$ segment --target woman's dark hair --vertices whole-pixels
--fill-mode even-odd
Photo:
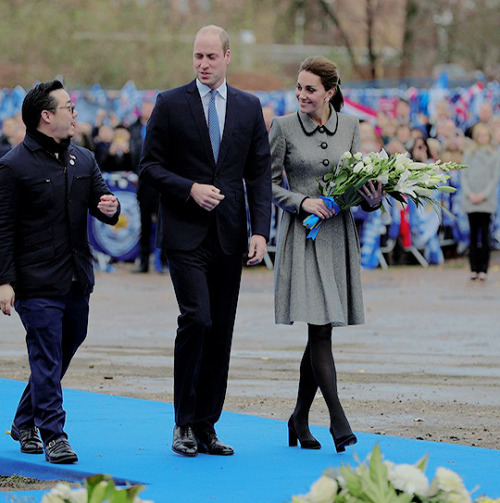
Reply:
[[[28,130],[36,130],[40,122],[41,114],[43,110],[55,111],[57,103],[54,97],[50,95],[51,92],[60,89],[64,89],[63,84],[57,80],[38,84],[27,93],[22,104],[22,119]]]
[[[414,154],[416,149],[418,148],[417,146],[418,142],[422,142],[424,150],[426,151],[426,157],[427,159],[431,159],[432,157],[428,143],[426,139],[421,137],[417,137],[419,138],[415,138],[410,154],[412,158],[414,158]]]
[[[339,112],[344,104],[344,98],[340,86],[341,82],[337,66],[332,61],[325,57],[321,56],[316,56],[308,58],[302,62],[299,69],[299,73],[305,71],[312,73],[320,78],[325,90],[334,89],[334,94],[330,100],[330,102],[335,110]]]

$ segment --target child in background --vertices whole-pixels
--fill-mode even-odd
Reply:
[[[469,255],[471,274],[471,280],[486,280],[489,262],[490,250],[490,227],[491,215],[495,213],[497,208],[497,189],[500,177],[500,155],[498,149],[493,146],[491,129],[485,124],[478,123],[473,130],[473,140],[464,153],[463,162],[469,167],[461,172],[462,200],[462,206],[469,219],[470,231],[470,238]]]

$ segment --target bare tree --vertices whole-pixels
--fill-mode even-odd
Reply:
[[[318,0],[320,6],[322,10],[329,18],[331,20],[338,30],[342,40],[349,55],[350,61],[355,72],[359,75],[361,75],[362,71],[357,59],[356,55],[353,49],[348,33],[344,28],[340,20],[331,4],[326,0]]]

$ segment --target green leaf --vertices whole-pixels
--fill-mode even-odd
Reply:
[[[425,472],[428,463],[429,455],[427,454],[418,461],[415,463],[415,467],[419,469],[423,472]]]

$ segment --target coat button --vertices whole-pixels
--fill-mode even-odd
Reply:
[[[318,129],[319,132],[322,133],[326,130],[325,129],[323,126],[320,126]]]
[[[328,166],[330,164],[328,159],[324,159],[322,162],[324,166]]]
[[[322,142],[320,146],[321,146],[322,149],[326,149],[328,146],[329,145],[325,142]]]

